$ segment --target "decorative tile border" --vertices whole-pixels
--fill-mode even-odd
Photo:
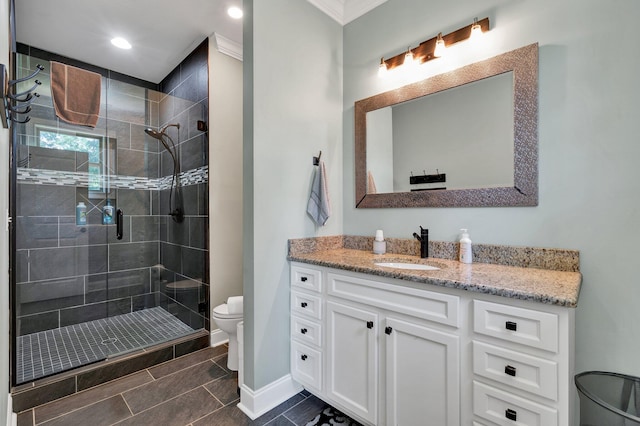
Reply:
[[[17,182],[25,184],[88,187],[90,178],[88,172],[72,172],[43,169],[21,168],[17,168]],[[143,177],[112,175],[102,176],[102,185],[111,189],[162,190],[169,189],[171,185],[172,177],[168,176],[152,179]],[[179,175],[179,182],[182,187],[194,185],[208,182],[208,166],[204,166],[184,172]]]

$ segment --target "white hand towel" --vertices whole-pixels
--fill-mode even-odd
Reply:
[[[375,194],[377,193],[377,189],[375,183],[375,181],[373,175],[371,171],[368,171],[368,178],[367,193],[371,194]]]
[[[308,213],[319,226],[324,226],[331,214],[331,207],[329,195],[327,187],[327,182],[325,165],[323,161],[321,161],[315,173],[307,208]]]

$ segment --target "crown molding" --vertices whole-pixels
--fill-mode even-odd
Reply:
[[[215,38],[217,47],[219,52],[225,54],[234,58],[240,61],[243,61],[243,48],[242,44],[229,39],[217,33],[213,33]]]
[[[363,15],[378,6],[386,2],[388,0],[307,0],[313,5],[329,16],[341,25],[345,25]]]

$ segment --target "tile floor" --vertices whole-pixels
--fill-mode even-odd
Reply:
[[[245,416],[236,406],[239,401],[237,391],[237,374],[226,369],[226,345],[204,349],[53,402],[36,407],[18,414],[18,426],[44,425],[49,426],[104,425],[205,426],[304,426],[327,407],[326,403],[304,391],[296,395],[254,421]]]
[[[159,306],[126,314],[21,336],[17,337],[17,383],[24,383],[66,370],[87,364],[142,347],[147,347],[192,333],[193,329]]]

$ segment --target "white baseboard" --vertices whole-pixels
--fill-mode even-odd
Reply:
[[[237,406],[242,411],[253,420],[254,420],[293,396],[303,390],[302,386],[293,380],[290,374],[285,376],[255,391],[243,384],[241,386],[241,401]]]
[[[13,413],[12,402],[12,398],[11,394],[8,394],[7,411],[7,415],[6,422],[7,426],[17,426],[17,414]]]
[[[229,339],[228,335],[220,329],[216,329],[216,330],[211,331],[210,342],[210,346],[213,347],[218,346],[222,344],[227,343]]]

